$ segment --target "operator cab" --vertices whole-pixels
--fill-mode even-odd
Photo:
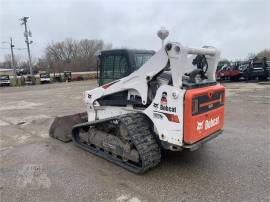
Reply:
[[[127,76],[133,72],[138,69],[149,59],[155,54],[155,51],[149,50],[124,49],[116,49],[112,50],[109,50],[101,51],[101,54],[97,57],[99,58],[98,65],[98,73],[99,71],[98,78],[99,86],[101,86],[105,84],[122,78]]]
[[[155,51],[149,50],[124,49],[123,49],[115,49],[109,50],[102,51],[98,57],[98,82],[99,86],[101,86],[114,81],[120,79],[129,75],[140,68],[143,64],[155,54]],[[102,105],[107,105],[118,106],[120,105],[124,106],[127,104],[126,99],[129,92],[125,91],[124,92],[120,92],[110,95],[105,96],[98,101]]]

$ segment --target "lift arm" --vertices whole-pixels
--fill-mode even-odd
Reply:
[[[213,47],[205,47],[197,49],[193,48],[189,48],[184,46],[179,43],[169,43],[163,47],[154,55],[139,69],[128,76],[121,79],[104,85],[98,88],[85,92],[85,101],[94,107],[94,102],[98,99],[106,95],[107,95],[127,90],[133,90],[141,97],[143,106],[147,103],[148,87],[148,83],[152,78],[163,70],[169,62],[172,76],[173,86],[180,88],[182,85],[182,77],[185,72],[183,72],[185,66],[189,65],[189,55],[205,55],[207,59],[208,65],[207,75],[209,81],[216,81],[215,73],[218,61],[220,55],[220,51]]]

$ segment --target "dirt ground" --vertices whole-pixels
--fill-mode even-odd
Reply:
[[[270,201],[270,195],[270,145],[270,85],[262,85],[255,83],[249,83],[241,82],[224,84],[227,90],[224,133],[195,152],[167,152],[166,157],[158,167],[143,175],[135,175],[107,161],[92,155],[76,147],[71,143],[66,144],[49,137],[48,132],[49,127],[55,116],[66,115],[84,111],[83,92],[96,86],[96,81],[76,82],[0,89],[0,152],[1,156],[0,167],[0,183],[1,201],[5,202],[10,201],[117,201],[122,202],[127,201],[131,202],[150,201]]]

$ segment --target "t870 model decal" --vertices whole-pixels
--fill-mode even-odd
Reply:
[[[154,112],[153,115],[154,118],[162,120],[163,118],[163,116],[158,112]]]
[[[154,118],[160,119],[164,119],[163,118],[161,114],[165,115],[170,122],[180,123],[178,116],[178,115],[168,113],[156,111],[155,110],[153,114]]]

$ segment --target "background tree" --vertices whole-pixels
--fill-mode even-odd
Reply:
[[[258,58],[262,58],[266,57],[268,61],[269,59],[270,61],[270,49],[266,49],[261,51],[255,56]]]
[[[12,65],[11,56],[12,55],[8,54],[4,56],[4,60],[1,64],[0,62],[0,68],[12,69],[13,68]],[[18,68],[20,67],[21,63],[23,63],[23,62],[22,58],[18,55],[14,55],[14,57],[15,67]]]
[[[52,72],[62,72],[67,70],[76,72],[77,71],[90,71],[96,69],[96,53],[102,50],[111,48],[111,44],[106,44],[101,40],[93,40],[85,39],[77,41],[71,38],[69,38],[64,41],[60,42],[54,42],[48,45],[45,49],[45,57],[38,59],[38,65],[39,69],[40,69]]]
[[[256,53],[248,53],[247,58],[247,60],[250,60],[256,57]]]

